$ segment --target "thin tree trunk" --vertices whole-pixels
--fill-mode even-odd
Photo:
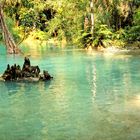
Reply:
[[[93,0],[90,0],[90,4],[91,14],[91,32],[93,38],[94,32],[94,13]]]
[[[12,36],[8,29],[8,28],[5,22],[4,17],[2,6],[0,4],[0,26],[2,30],[4,40],[6,47],[8,53],[12,54],[16,54],[21,52],[14,41]]]

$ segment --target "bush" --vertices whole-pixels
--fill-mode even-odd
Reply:
[[[133,26],[128,28],[127,31],[127,40],[129,41],[133,41],[131,42],[136,41],[140,41],[140,23],[139,25],[140,21],[140,9],[138,9],[134,15],[134,17]]]

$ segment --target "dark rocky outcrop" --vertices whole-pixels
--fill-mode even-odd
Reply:
[[[31,65],[30,61],[28,57],[25,57],[24,62],[22,69],[21,69],[20,65],[15,64],[11,66],[8,64],[6,69],[2,75],[1,78],[2,79],[5,81],[22,81],[20,80],[27,81],[44,81],[51,80],[53,77],[47,72],[49,71],[43,70],[43,74],[40,74],[40,70],[39,66],[31,66]]]

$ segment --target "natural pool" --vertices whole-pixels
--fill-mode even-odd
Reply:
[[[54,78],[51,82],[27,83],[21,83],[10,82],[6,83],[0,82],[0,140],[139,140],[140,138],[140,55],[135,56],[131,55],[105,55],[101,53],[90,53],[83,51],[64,50],[58,51],[53,50],[48,52],[45,48],[43,53],[39,47],[37,50],[32,50],[30,58],[32,65],[38,64],[41,69],[47,69]],[[22,66],[23,62],[23,56],[6,56],[2,50],[0,53],[0,74],[5,70],[7,63],[12,64],[16,63]]]

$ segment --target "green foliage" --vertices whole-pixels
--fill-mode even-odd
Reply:
[[[42,40],[49,39],[54,37],[61,41],[61,40],[66,39],[68,43],[69,41],[81,47],[82,46],[86,47],[88,44],[92,44],[94,47],[98,43],[100,39],[107,42],[110,40],[129,40],[133,41],[140,40],[140,19],[139,0],[127,0],[129,1],[121,0],[93,0],[94,4],[94,10],[92,11],[94,15],[94,32],[92,36],[91,31],[91,27],[90,14],[91,16],[90,1],[88,0],[68,0],[70,1],[64,0],[32,0],[6,0],[4,9],[7,16],[12,19],[12,23],[9,27],[12,27],[11,31],[17,41],[21,35],[26,34],[26,36],[33,32],[36,39]],[[84,24],[86,16],[89,20],[88,26],[88,30],[86,30]],[[8,18],[7,23],[11,22]]]
[[[29,10],[25,8],[21,10],[19,14],[20,14],[19,20],[20,18],[20,23],[21,25],[26,27],[27,28],[34,28],[32,27],[36,26],[36,15],[34,9],[29,9]]]
[[[127,40],[130,41],[140,41],[140,8],[135,12],[134,17],[133,26],[128,28],[127,31]]]
[[[46,40],[46,36],[45,32],[38,30],[33,33],[34,39],[37,39],[41,41]]]
[[[68,2],[60,0],[62,1],[59,2],[52,2],[51,7],[52,5],[55,10],[56,8],[56,14],[54,18],[48,22],[47,31],[49,36],[53,36],[52,35],[56,37],[54,34],[57,34],[58,39],[62,40],[60,39],[66,38],[67,41],[77,42],[77,40],[76,38],[80,35],[80,31],[82,28],[83,10],[86,8],[84,4],[82,4],[86,2],[84,0],[83,3],[78,1],[72,1],[72,0]]]
[[[113,35],[114,35],[112,31],[111,32],[111,28],[110,30],[107,25],[102,24],[98,24],[98,26],[95,26],[94,33],[93,37],[91,34],[92,33],[89,33],[83,32],[82,37],[79,39],[81,39],[83,44],[84,44],[85,47],[89,45],[96,46],[98,45],[100,38],[102,41],[105,40],[113,39]]]
[[[113,36],[112,37],[113,40],[124,40],[127,35],[126,36],[126,31],[125,30],[121,28],[122,29],[117,30],[119,31],[114,32]]]
[[[14,27],[14,23],[15,24],[11,18],[7,17],[6,20],[7,25],[9,30],[13,37],[16,42],[18,42],[18,41],[20,38],[18,29],[15,29]],[[11,28],[12,26],[13,28]]]
[[[102,24],[95,27],[95,36],[101,37],[101,35],[103,39],[111,39],[112,35],[112,33],[111,29],[109,29],[107,25],[104,25]]]

